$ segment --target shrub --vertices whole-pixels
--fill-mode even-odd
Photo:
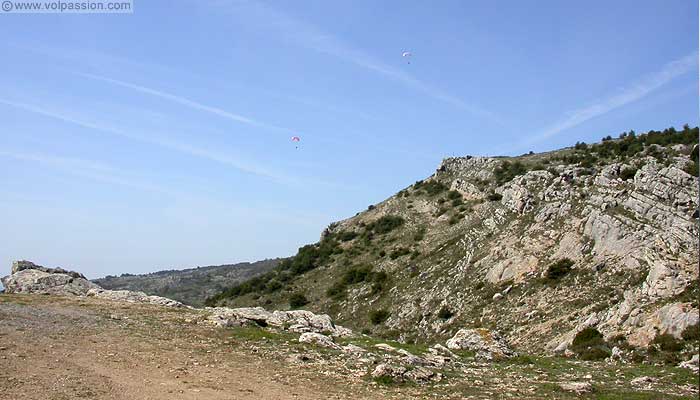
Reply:
[[[273,279],[268,282],[266,286],[266,290],[269,292],[274,292],[282,288],[283,287],[282,283],[278,280],[277,279]]]
[[[408,254],[411,252],[408,248],[401,247],[392,251],[389,255],[389,257],[393,260]]]
[[[448,307],[444,306],[439,310],[437,317],[441,319],[446,320],[450,319],[454,314]]]
[[[501,185],[505,183],[510,181],[517,176],[525,174],[528,171],[525,165],[519,161],[509,162],[511,161],[504,161],[494,169],[494,174],[498,185]]]
[[[402,217],[398,216],[387,215],[379,218],[366,226],[366,230],[373,232],[377,234],[385,234],[399,227],[405,223],[405,221]]]
[[[363,282],[367,280],[372,271],[372,266],[362,266],[360,267],[354,267],[346,271],[343,277],[342,282],[348,285]]]
[[[422,241],[425,236],[426,231],[425,227],[421,227],[413,236],[413,240],[417,242]]]
[[[375,310],[371,311],[369,315],[370,321],[373,325],[378,325],[383,323],[384,322],[389,318],[390,314],[387,310],[383,309],[378,309],[380,310]]]
[[[603,336],[596,328],[588,327],[577,333],[572,342],[571,349],[580,359],[587,360],[599,360],[604,359],[610,356],[611,352],[603,338]]]
[[[453,225],[457,223],[461,220],[460,215],[453,215],[448,221],[450,225]]]
[[[331,286],[326,290],[326,294],[327,296],[337,300],[338,299],[342,298],[345,296],[347,287],[342,281],[338,281]]]
[[[299,308],[309,303],[308,299],[306,298],[304,294],[300,293],[295,293],[290,296],[289,301],[290,308],[295,309]]]
[[[430,196],[434,196],[443,192],[448,189],[443,183],[438,181],[433,180],[426,183],[424,182],[421,186],[425,193]]]
[[[546,278],[549,280],[557,280],[569,273],[574,263],[573,261],[567,258],[563,258],[548,266],[546,273]]]
[[[620,173],[620,177],[621,179],[626,181],[630,179],[634,178],[635,175],[637,171],[637,168],[624,168]]]
[[[686,329],[682,332],[682,336],[683,340],[688,341],[696,341],[694,342],[700,341],[700,324],[697,324],[686,327]]]
[[[385,285],[389,278],[387,273],[383,271],[372,273],[372,279],[373,283],[371,294],[377,294],[383,291]]]
[[[667,352],[677,352],[683,349],[683,343],[675,338],[675,337],[669,334],[662,334],[656,336],[653,341],[653,345],[654,344],[658,345],[661,350]]]
[[[337,237],[340,241],[345,242],[352,240],[358,236],[359,235],[357,232],[353,231],[343,231],[339,233],[338,232]]]
[[[498,193],[492,192],[487,197],[488,200],[491,201],[499,201],[501,200],[503,196],[502,195]]]
[[[453,200],[460,199],[462,198],[461,194],[457,191],[456,190],[452,190],[448,192],[447,197],[449,200]]]

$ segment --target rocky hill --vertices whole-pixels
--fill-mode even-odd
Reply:
[[[432,342],[449,338],[463,328],[487,328],[501,333],[516,349],[538,352],[560,352],[592,359],[610,357],[614,352],[638,359],[661,357],[677,362],[683,353],[695,353],[698,335],[698,127],[655,131],[639,135],[631,132],[590,145],[583,143],[557,151],[513,157],[461,157],[444,159],[435,173],[349,219],[332,224],[323,233],[319,242],[300,248],[296,256],[280,263],[274,270],[227,289],[207,301],[208,305],[261,306],[277,309],[300,307],[329,314],[338,322],[359,331],[410,343]]]
[[[206,298],[214,295],[227,287],[270,271],[279,263],[280,259],[269,259],[252,263],[246,262],[242,263],[201,267],[181,270],[169,270],[140,275],[124,274],[120,276],[109,276],[93,281],[105,289],[138,291],[153,295],[171,298],[192,306],[201,306]]]

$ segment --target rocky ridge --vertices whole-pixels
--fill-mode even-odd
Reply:
[[[525,352],[572,354],[570,347],[578,334],[589,327],[601,333],[605,355],[632,359],[647,351],[651,354],[668,337],[683,343],[678,359],[687,359],[697,351],[692,338],[698,327],[698,263],[698,227],[697,128],[685,127],[683,131],[668,130],[640,135],[626,133],[617,139],[540,154],[528,154],[518,157],[455,157],[442,160],[435,173],[351,218],[331,224],[316,244],[302,247],[296,257],[255,282],[233,287],[212,299],[218,305],[288,307],[290,294],[305,296],[310,311],[326,313],[345,326],[408,343],[432,343],[452,338],[462,329],[484,328],[499,333],[514,347]]]

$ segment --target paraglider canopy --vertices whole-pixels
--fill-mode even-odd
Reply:
[[[412,57],[412,53],[409,51],[403,51],[402,53],[402,57],[406,59],[407,59],[407,63],[410,64],[410,58]]]
[[[297,144],[295,147],[296,149],[300,148],[298,146],[298,143],[300,142],[300,137],[298,136],[292,136],[291,139],[292,142],[296,142],[294,143]]]

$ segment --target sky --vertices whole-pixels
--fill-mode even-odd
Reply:
[[[315,242],[328,223],[347,218],[433,172],[443,157],[471,155],[513,155],[554,149],[633,129],[637,132],[698,123],[698,1],[451,1],[339,1],[134,0],[134,14],[0,14],[0,275],[8,274],[12,260],[21,259],[82,271],[90,278],[290,256],[303,244]]]

